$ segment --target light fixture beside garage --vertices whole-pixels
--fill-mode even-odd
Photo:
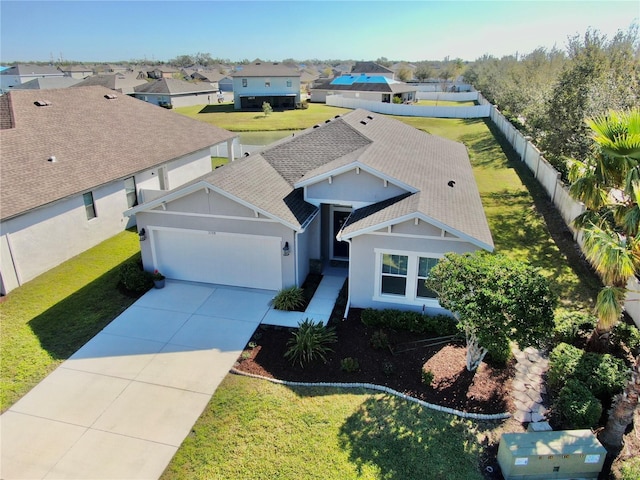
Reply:
[[[283,256],[289,256],[290,254],[290,249],[288,241],[286,242],[285,243],[283,249]]]
[[[142,228],[139,233],[139,239],[141,242],[146,240],[146,232],[145,228]]]

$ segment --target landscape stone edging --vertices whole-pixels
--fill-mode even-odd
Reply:
[[[288,386],[299,387],[323,387],[346,388],[361,388],[384,392],[418,404],[426,408],[458,416],[464,418],[478,420],[503,420],[511,417],[511,413],[487,414],[481,414],[461,411],[429,403],[399,392],[387,387],[379,385],[367,383],[344,383],[322,382],[318,383],[306,382],[295,382],[276,379],[240,371],[231,367],[230,372],[234,374],[268,381],[272,383]]]

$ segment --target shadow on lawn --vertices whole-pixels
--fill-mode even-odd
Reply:
[[[67,359],[115,318],[139,298],[143,294],[135,295],[119,290],[119,272],[120,264],[100,277],[32,319],[28,322],[29,326],[38,338],[41,345],[54,359],[59,360]],[[123,263],[139,258],[141,254],[137,253]]]
[[[371,398],[362,403],[357,412],[350,416],[340,428],[339,437],[340,446],[348,452],[350,460],[355,463],[360,474],[365,466],[376,466],[380,471],[380,478],[391,479],[416,479],[420,478],[455,479],[465,479],[482,478],[478,471],[480,447],[469,431],[469,423],[454,417],[438,413],[431,413],[417,405],[408,405],[403,401],[392,397],[382,402],[377,398]]]

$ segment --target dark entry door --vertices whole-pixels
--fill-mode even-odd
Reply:
[[[333,229],[332,233],[333,243],[333,258],[343,258],[347,259],[349,256],[349,246],[347,242],[339,241],[336,238],[337,233],[339,232],[347,218],[351,212],[334,210],[333,213]]]

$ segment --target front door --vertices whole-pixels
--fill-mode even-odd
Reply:
[[[336,236],[344,224],[346,220],[351,213],[350,211],[338,210],[333,210],[333,220],[332,224],[333,226],[332,231],[333,247],[332,258],[337,259],[349,259],[349,244],[346,242],[337,240]]]

